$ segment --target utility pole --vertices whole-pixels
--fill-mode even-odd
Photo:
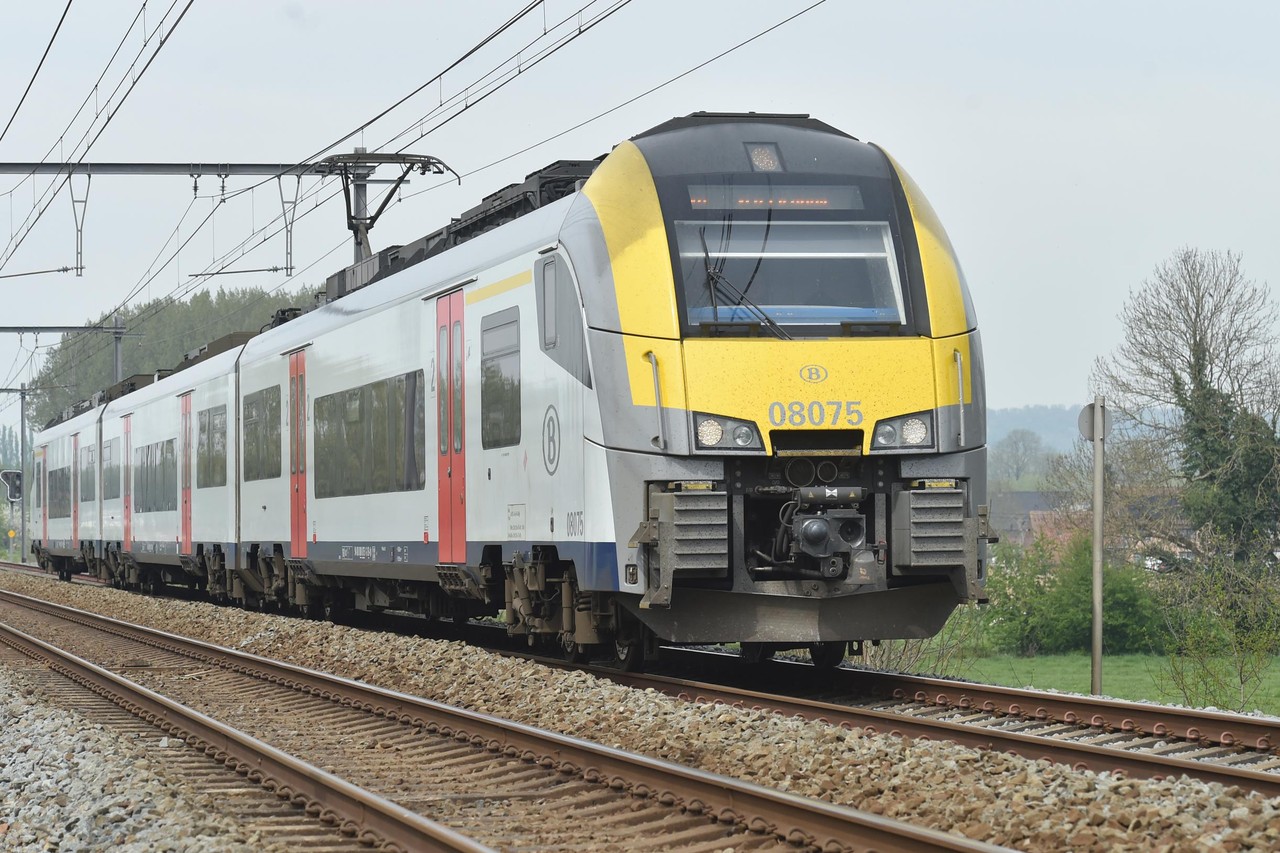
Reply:
[[[26,439],[26,398],[27,394],[26,383],[22,382],[20,386],[20,461],[19,468],[22,472],[21,511],[20,546],[20,560],[24,565],[27,561],[27,488],[26,463],[27,458]]]
[[[1111,432],[1111,418],[1103,395],[1096,395],[1094,402],[1083,407],[1078,418],[1078,426],[1083,438],[1092,442],[1094,446],[1093,472],[1092,613],[1091,694],[1100,695],[1102,691],[1103,585],[1103,521],[1105,437]]]
[[[114,360],[114,380],[117,384],[123,380],[122,351],[122,345],[125,334],[123,324],[120,319],[118,311],[113,314]]]

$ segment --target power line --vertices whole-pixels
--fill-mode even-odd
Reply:
[[[598,120],[666,87],[739,50],[810,12],[816,8],[824,4],[827,0],[817,0],[817,1],[795,13],[760,31],[754,35],[739,42],[707,59],[664,81],[618,104],[568,128],[531,145],[522,148],[517,151],[475,169],[463,173],[463,177],[468,177],[491,168],[554,140],[562,137],[578,129]],[[175,252],[164,266],[144,282],[140,282],[138,287],[135,288],[124,304],[141,290],[141,288],[147,284],[157,276],[190,241],[203,227],[211,217],[212,213],[198,225],[187,239]],[[179,294],[173,301],[181,298],[194,290],[196,285],[190,285],[185,288],[181,285],[171,290],[168,296]],[[417,196],[439,188],[445,185],[443,183],[414,193],[403,196],[399,201],[406,201]],[[319,208],[319,206],[333,199],[338,194],[336,190],[313,207],[306,210],[301,214],[305,217],[308,214]],[[133,323],[135,328],[147,319],[157,315],[162,308],[158,308],[147,316],[139,318],[137,317],[133,318]],[[432,130],[436,129],[454,118],[479,101],[477,100],[466,105],[463,110],[432,128]],[[624,0],[614,8],[602,14],[601,20],[619,9],[631,0]],[[317,188],[307,193],[299,202],[312,198],[315,194],[319,192],[319,185]],[[264,231],[280,217],[278,215],[261,228],[255,235]],[[236,248],[241,248],[252,239],[254,235],[251,235],[239,244]],[[384,146],[403,136],[406,131],[402,132],[391,138]],[[326,257],[342,246],[341,242],[322,257]],[[236,251],[235,247],[229,252],[223,255],[224,260]],[[273,292],[283,286],[286,282],[283,282],[275,288],[268,292]],[[318,259],[303,270],[308,269],[316,264],[321,259]],[[218,266],[216,262],[205,268],[207,269]],[[221,269],[223,269],[233,261],[226,261]],[[539,56],[536,61],[539,62],[547,56]],[[432,82],[442,76],[442,74],[432,78]],[[556,45],[555,50],[557,50],[565,45]],[[7,406],[0,406],[1,413]],[[243,257],[248,252],[243,252],[239,257]],[[270,237],[281,232],[275,231]],[[488,92],[483,96],[485,97],[493,92]],[[423,87],[419,87],[415,92],[420,91]],[[373,122],[372,121],[363,126],[366,127]],[[385,114],[388,111],[384,111],[379,117]],[[240,193],[246,192],[249,190],[241,190]],[[502,86],[509,80],[502,82]],[[405,100],[403,98],[397,105]],[[412,129],[412,125],[407,130]],[[322,149],[321,153],[326,149]]]
[[[529,4],[519,13],[488,36],[480,43],[469,50],[461,57],[453,62],[443,71],[439,73],[405,97],[364,124],[335,144],[339,144],[367,127],[415,94],[421,91],[433,82],[441,79],[444,74],[456,67],[464,60],[475,54],[480,48],[487,44],[519,20],[525,16],[544,0],[536,0]],[[544,49],[527,65],[521,70],[527,70],[559,50],[631,2],[631,0],[615,0],[613,6],[591,19],[584,25],[580,24],[577,32],[565,37],[560,37],[559,41]],[[187,238],[175,251],[161,268],[149,277],[144,274],[143,280],[138,283],[114,310],[119,310],[126,305],[147,285],[156,278],[181,251],[213,218],[212,210],[195,228]],[[466,102],[461,109],[438,124],[433,130],[452,120],[515,78],[517,75],[510,75],[494,84],[479,97]],[[590,0],[575,13],[566,17],[552,28],[552,32],[560,28],[567,22],[581,16],[587,9],[596,4],[599,0]],[[174,301],[191,292],[203,282],[199,281],[184,289],[181,284],[169,292],[168,297],[174,297]],[[483,81],[513,59],[509,58],[485,74],[478,80]],[[312,198],[321,191],[318,185],[314,190],[310,191],[303,197],[299,199],[295,205]],[[249,191],[267,182],[264,181],[234,193],[230,197],[235,197]],[[274,178],[295,170],[304,164],[293,164]],[[317,207],[335,197],[339,193],[335,191],[317,203]],[[264,226],[264,230],[282,217],[277,215]],[[385,147],[397,137],[393,137],[374,151]],[[525,49],[539,41],[540,37],[529,42]],[[461,94],[465,94],[474,83],[463,89]],[[455,101],[459,95],[450,96],[449,102]],[[316,207],[302,213],[304,217]],[[315,156],[327,150],[330,146],[319,151]],[[173,296],[180,291],[184,291],[178,297]],[[519,51],[514,56],[519,58]],[[242,244],[252,238],[247,238]],[[548,35],[544,31],[543,36]],[[221,269],[225,269],[225,263]]]
[[[171,40],[173,33],[195,1],[189,0],[186,5],[179,14],[177,19],[170,27],[167,33],[161,37],[159,43],[143,67],[132,79],[127,89],[118,102],[111,110],[93,138],[86,144],[83,153],[78,157],[81,162],[109,125],[163,48]],[[72,174],[68,173],[51,193],[46,193],[48,200],[38,211],[31,222],[21,234],[16,242],[11,238],[0,261],[0,270],[4,267],[25,241],[63,187],[70,181]],[[168,15],[176,6],[179,0],[174,0],[153,33],[158,33]],[[92,124],[77,143],[76,149],[92,131]],[[110,96],[113,97],[123,84],[124,77]],[[137,63],[136,57],[133,66]]]
[[[0,131],[0,142],[6,136],[41,70],[74,0],[68,0],[67,4],[37,66],[9,120],[3,131]]]
[[[813,4],[749,38],[637,95],[568,128],[480,167],[463,173],[461,177],[469,177],[505,162],[566,135],[644,98],[728,55],[793,21],[817,7],[824,4],[827,0],[818,0]],[[448,184],[442,183],[403,196],[402,201],[433,191]]]
[[[298,163],[304,163],[315,160],[324,154],[356,136],[421,92],[434,83],[441,81],[445,74],[457,67],[497,38],[529,14],[540,5],[544,4],[546,0],[531,0],[525,7],[470,48],[441,71],[421,84],[389,106],[331,143],[319,149]],[[240,190],[232,196],[249,192],[267,183],[268,179]]]
[[[95,95],[130,35],[141,19],[146,6],[146,0],[142,4],[97,79],[76,111],[40,161],[42,163],[46,162],[65,137],[90,101]],[[3,194],[11,195],[30,179],[34,178],[34,174],[29,174]]]
[[[63,267],[41,270],[7,274],[0,274],[0,279],[6,279],[22,277],[55,273],[63,273],[70,272],[73,268],[69,266],[63,266]]]

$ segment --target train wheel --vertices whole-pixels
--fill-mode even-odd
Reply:
[[[772,659],[776,650],[773,644],[757,642],[742,642],[740,650],[740,657],[744,662],[754,664],[762,663]]]
[[[814,666],[820,669],[834,669],[843,661],[847,650],[847,642],[843,641],[836,642],[822,642],[809,644],[808,648]]]
[[[566,661],[577,664],[585,664],[589,662],[591,658],[591,648],[579,644],[575,642],[571,634],[565,633],[560,640],[560,650],[562,655]]]
[[[641,670],[644,664],[644,643],[642,637],[633,639],[617,639],[614,644],[614,650],[613,667],[628,672],[635,672]]]
[[[350,610],[347,603],[347,597],[344,590],[336,590],[325,593],[323,603],[323,620],[338,624],[343,624],[349,618]]]

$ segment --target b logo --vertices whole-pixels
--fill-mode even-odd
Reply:
[[[803,366],[800,370],[800,377],[805,381],[809,383],[820,383],[824,381],[828,378],[828,370],[820,365],[811,364]]]
[[[543,451],[545,468],[549,474],[554,475],[558,468],[561,445],[560,425],[557,412],[554,406],[548,406],[544,415],[542,447]]]

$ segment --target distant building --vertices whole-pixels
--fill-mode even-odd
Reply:
[[[1043,532],[1051,522],[1046,517],[1053,516],[1055,493],[1040,491],[1011,491],[994,491],[990,496],[990,524],[999,534],[1003,541],[1022,546],[1028,546],[1034,542],[1038,532]]]

